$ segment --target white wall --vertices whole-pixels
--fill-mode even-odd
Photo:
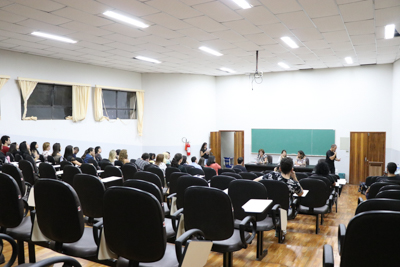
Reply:
[[[192,154],[190,155],[199,158],[199,154],[200,148],[203,142],[209,142],[210,131],[219,130],[216,126],[216,96],[215,77],[202,75],[176,74],[142,74],[142,85],[145,90],[145,107],[144,114],[143,151],[158,153],[169,151],[172,157],[176,153],[184,153],[184,145],[181,138],[185,137],[190,141]]]
[[[16,80],[19,77],[81,83],[120,87],[142,89],[141,80],[141,74],[125,71],[77,63],[7,51],[0,49],[0,74],[12,76],[0,92],[1,110],[0,135],[8,135],[12,137],[11,142],[36,141],[41,145],[45,141],[52,143],[60,142],[63,150],[66,145],[80,146],[80,153],[90,146],[102,145],[103,150],[102,157],[107,157],[111,149],[126,148],[130,157],[138,157],[142,152],[142,138],[137,136],[137,120],[129,121],[95,122],[93,108],[93,88],[86,119],[77,123],[65,120],[55,120],[21,121],[21,95]]]
[[[400,102],[400,60],[397,60],[393,65],[393,93],[392,102],[393,110],[392,115],[393,113],[392,122],[392,160],[398,164],[400,163],[400,114],[399,110]]]
[[[392,64],[382,65],[329,69],[272,73],[268,73],[264,75],[262,84],[254,84],[254,90],[252,90],[249,78],[243,75],[217,78],[217,97],[218,101],[217,110],[217,124],[219,129],[245,130],[245,163],[253,160],[257,154],[251,154],[251,128],[322,129],[336,129],[336,141],[339,150],[337,155],[343,160],[336,163],[336,169],[345,173],[347,178],[349,171],[349,153],[340,149],[340,137],[350,137],[350,131],[387,131],[387,147],[391,149],[392,123]],[[310,163],[315,165],[319,158],[311,156]],[[277,161],[278,156],[274,156],[274,162]]]

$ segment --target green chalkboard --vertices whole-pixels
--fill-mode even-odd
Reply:
[[[335,130],[305,129],[252,129],[252,153],[257,153],[260,148],[264,149],[266,153],[276,154],[280,154],[284,148],[288,154],[297,154],[298,150],[303,150],[306,155],[315,155],[321,156],[325,155],[327,150],[329,150],[331,145],[335,143]]]

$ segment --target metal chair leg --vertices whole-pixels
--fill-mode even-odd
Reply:
[[[223,255],[223,267],[232,267],[233,265],[233,253],[231,252],[225,252]]]

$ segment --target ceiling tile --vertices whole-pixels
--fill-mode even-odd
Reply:
[[[284,36],[289,36],[289,37],[293,36],[292,32],[284,25],[281,23],[279,23],[277,24],[262,25],[258,27],[265,32],[268,35],[273,38],[280,38]]]
[[[179,44],[179,41],[178,43],[177,39],[168,40],[165,38],[158,36],[153,35],[149,35],[147,36],[146,36],[138,38],[141,41],[145,43],[147,42],[155,44],[162,46],[166,46]]]
[[[7,31],[1,30],[0,31],[0,36],[26,41],[31,42],[38,42],[44,40],[44,38],[37,37],[33,35],[29,34],[21,34]]]
[[[72,20],[78,21],[84,23],[94,26],[102,26],[110,24],[114,23],[113,22],[113,21],[95,16],[79,10],[68,7],[52,12],[52,14]]]
[[[296,0],[278,0],[280,1],[272,0],[260,0],[260,2],[264,4],[269,10],[275,14],[278,14],[291,12],[298,11],[302,10],[301,6],[298,4]]]
[[[365,35],[360,35],[350,36],[351,40],[354,46],[355,45],[373,44],[375,44],[375,34],[367,34]]]
[[[173,46],[164,47],[156,44],[150,43],[145,43],[147,44],[143,44],[137,45],[137,47],[141,47],[143,49],[150,50],[159,53],[171,52],[173,50],[171,50]],[[178,46],[181,47],[183,46]],[[175,46],[177,46],[176,44]]]
[[[78,52],[69,50],[61,49],[63,48],[53,47],[48,47],[50,48],[46,48],[45,50],[55,52],[59,54],[61,54],[73,56],[79,56],[85,54],[82,52]]]
[[[165,13],[156,13],[158,14],[154,14],[142,17],[142,19],[152,22],[156,24],[162,25],[169,29],[173,30],[177,30],[181,29],[190,28],[191,26],[190,24],[186,23],[181,20],[169,15]]]
[[[9,38],[11,39],[4,40],[3,42],[14,44],[20,45],[22,46],[29,47],[37,49],[44,49],[50,47],[47,45],[45,45],[37,43],[31,42],[15,39]]]
[[[177,18],[182,19],[199,16],[202,15],[202,14],[189,6],[177,0],[167,0],[169,1],[161,0],[150,0],[152,1],[147,1],[145,4],[149,5],[157,9],[167,13]]]
[[[112,24],[100,27],[94,27],[87,25],[87,29],[81,30],[83,31],[100,36],[115,33],[117,33],[131,37],[140,37],[145,36],[151,34],[147,32],[149,29],[155,27],[150,27],[142,30],[137,28],[133,26],[129,26],[124,24],[115,23],[113,24]],[[71,25],[67,25],[72,28],[76,28],[79,27],[80,23],[79,22],[75,22],[70,26]],[[65,23],[62,27],[67,27]]]
[[[55,25],[57,25],[65,23],[71,21],[70,19],[63,18],[55,15],[22,5],[16,4],[12,5],[10,5],[2,8],[3,10],[16,14],[29,18],[30,18],[47,23]]]
[[[32,31],[39,31],[49,33],[51,34],[62,35],[70,34],[77,31],[69,29],[68,29],[58,26],[39,21],[31,19],[28,19],[21,22],[17,23],[19,25],[28,27],[32,29]]]
[[[83,0],[85,1],[79,0],[52,0],[55,2],[61,3],[67,6],[86,12],[90,14],[101,14],[108,10],[111,10],[112,8],[106,5],[97,2],[92,0]]]
[[[85,48],[88,48],[94,51],[94,50],[101,51],[105,51],[111,49],[108,46],[102,45],[97,44],[85,41],[80,41],[76,44],[80,44],[78,45],[81,46]]]
[[[29,34],[33,32],[34,31],[32,28],[20,26],[15,24],[10,23],[2,21],[0,21],[0,29],[2,30],[9,31],[17,33],[25,34]]]
[[[228,30],[226,31],[220,31],[213,33],[213,35],[219,38],[233,43],[237,42],[241,42],[246,41],[246,39],[243,35],[239,34],[232,30]]]
[[[375,5],[375,9],[379,9],[391,7],[398,6],[400,5],[400,1],[396,0],[376,0],[374,1]]]
[[[231,49],[223,50],[224,55],[227,54],[236,55],[238,57],[249,56],[253,55],[253,52],[251,51],[247,51],[243,49],[239,48],[234,48],[236,49]]]
[[[360,60],[360,57],[358,61],[360,64],[361,65],[376,64],[376,58],[361,58]]]
[[[330,49],[314,49],[313,51],[316,55],[320,57],[325,56],[331,56],[335,55],[335,54],[333,50],[329,48]]]
[[[9,0],[0,0],[0,7],[2,7],[13,4],[13,1]]]
[[[223,40],[217,39],[219,40],[211,40],[202,42],[202,45],[219,50],[227,49],[231,49],[236,48],[236,46],[231,44],[230,43]]]
[[[245,35],[245,38],[253,42],[258,45],[264,45],[277,44],[277,42],[276,41],[265,34],[263,33],[259,33],[261,34],[255,34]]]
[[[263,48],[267,49],[267,51],[271,52],[276,54],[285,53],[288,51],[286,48],[279,44],[275,44],[277,45],[271,45],[263,46]]]
[[[231,21],[238,20],[242,19],[242,17],[222,3],[217,1],[215,2],[216,1],[197,5],[193,6],[195,9],[203,13],[216,21],[221,22],[226,22]]]
[[[135,46],[123,43],[113,42],[115,43],[110,43],[105,45],[111,49],[111,48],[115,48],[126,51],[131,52],[137,51],[143,49]]]
[[[354,46],[355,49],[357,53],[360,52],[375,52],[376,50],[376,45],[360,45],[358,46]]]
[[[343,51],[352,50],[353,48],[353,46],[351,42],[336,42],[338,43],[334,42],[336,43],[331,43],[330,45],[332,49],[336,52],[337,51]]]
[[[98,0],[96,1],[114,8],[119,9],[113,11],[121,11],[127,14],[131,14],[131,15],[139,17],[157,13],[160,11],[148,5],[142,3],[138,1],[126,0],[117,0],[119,1],[111,0]]]
[[[15,49],[18,51],[18,50],[25,53],[33,54],[38,55],[42,55],[46,56],[54,54],[54,52],[45,50],[37,49],[32,47],[24,46],[19,46]]]
[[[243,35],[248,34],[254,34],[263,32],[260,29],[249,22],[245,20],[239,20],[237,21],[232,21],[223,23],[225,26]]]
[[[362,1],[343,5],[339,5],[339,8],[344,21],[347,22],[366,20],[373,19],[374,17],[374,11],[373,4],[372,0],[365,0],[367,1]]]
[[[0,43],[0,48],[4,49],[8,49],[18,47],[19,45],[9,43],[1,42]]]
[[[345,27],[343,22],[340,16],[328,16],[330,17],[317,18],[313,19],[314,24],[315,24],[320,32],[327,32],[334,31],[345,30]]]
[[[197,17],[184,20],[186,22],[207,32],[212,32],[226,30],[228,29],[222,24],[210,18],[205,16],[200,16],[202,17]]]
[[[382,46],[399,46],[400,48],[400,38],[398,37],[390,39],[383,39],[377,40],[377,46],[381,47]]]
[[[311,52],[311,50],[309,48],[305,47],[300,47],[295,49],[294,49],[291,51],[292,53],[300,56],[301,57],[303,57],[304,54],[310,54]]]
[[[338,43],[350,41],[349,37],[346,31],[337,31],[333,32],[329,32],[325,33],[322,34],[327,42],[330,43]]]
[[[399,46],[383,46],[379,47],[378,45],[377,50],[378,57],[380,55],[387,54],[391,54],[396,55],[399,50]]]
[[[184,36],[183,35],[177,31],[173,31],[164,27],[157,25],[147,28],[146,28],[144,32],[147,34],[153,34],[167,39],[171,39],[176,38]]]
[[[395,24],[400,25],[400,6],[396,6],[396,7],[381,9],[375,11],[376,21],[376,26],[384,26],[388,24]],[[399,30],[398,26],[397,29]]]
[[[253,23],[255,25],[259,25],[270,24],[279,23],[279,21],[277,17],[273,14],[266,8],[263,6],[259,6],[248,9],[241,9],[236,12]]]
[[[203,41],[215,39],[217,38],[217,36],[206,32],[200,29],[196,28],[191,28],[187,29],[179,30],[178,32],[182,34],[178,37],[180,37],[184,35],[188,36],[194,39],[199,41]]]
[[[309,28],[314,26],[312,22],[309,18],[305,13],[304,11],[298,11],[296,12],[286,13],[277,15],[278,18],[290,29]]]
[[[299,0],[300,5],[302,6],[305,11],[310,17],[311,18],[315,18],[331,16],[339,14],[337,6],[334,0]]]
[[[80,46],[79,43],[74,44],[61,42],[53,40],[46,39],[44,40],[37,43],[39,43],[45,45],[51,46],[52,47],[56,47],[68,50],[76,50],[84,48],[85,47]]]
[[[308,28],[296,29],[292,30],[293,33],[299,40],[304,41],[316,40],[323,39],[323,37],[319,31],[314,27],[312,28]]]
[[[244,42],[241,42],[235,43],[235,45],[244,50],[250,52],[248,51],[253,51],[260,50],[260,46],[259,46],[252,42],[248,41]]]
[[[95,36],[87,33],[74,32],[65,36],[75,40],[83,40],[89,42],[91,42],[97,44],[105,44],[110,43],[115,41],[107,39],[100,37]]]
[[[27,17],[22,16],[18,15],[8,12],[0,10],[0,21],[6,21],[4,22],[14,23],[22,21],[27,19]]]
[[[361,35],[374,33],[375,29],[374,20],[367,20],[365,21],[353,22],[349,22],[345,23],[349,35]]]
[[[66,6],[64,5],[53,1],[47,0],[28,0],[30,1],[22,0],[14,0],[14,2],[27,6],[43,11],[48,12],[54,11],[62,8]]]
[[[330,47],[326,41],[324,40],[315,40],[311,41],[307,41],[302,43],[311,50],[317,49],[330,48]]]
[[[102,38],[113,41],[114,42],[119,42],[124,44],[133,45],[146,43],[146,42],[141,40],[141,38],[135,38],[129,37],[125,35],[119,34],[115,33],[117,34],[112,34],[103,36],[100,38]]]

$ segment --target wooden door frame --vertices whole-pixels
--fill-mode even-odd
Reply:
[[[221,141],[221,136],[221,132],[234,132],[232,133],[238,132],[242,132],[243,134],[243,146],[242,144],[243,152],[244,153],[244,135],[245,131],[243,130],[220,130],[216,131],[211,131],[214,132],[218,132],[219,136],[219,140]],[[219,156],[217,159],[216,157],[216,162],[220,162],[219,163],[222,167],[222,162],[219,161],[221,161],[220,157],[221,157],[220,153],[221,151],[221,143],[220,141],[219,146]],[[238,159],[234,158],[234,165],[236,165],[236,160]],[[210,134],[210,139],[209,143],[211,143],[211,136]],[[244,159],[244,154],[243,156]]]

